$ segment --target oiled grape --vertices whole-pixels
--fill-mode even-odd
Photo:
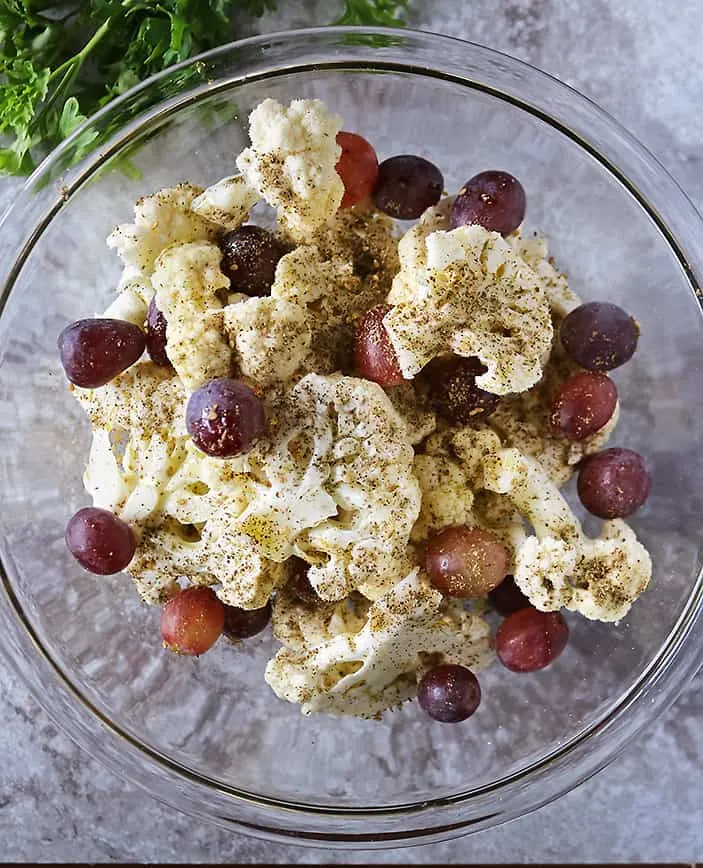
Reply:
[[[108,510],[94,507],[86,507],[74,514],[67,524],[65,535],[66,544],[73,557],[88,571],[101,575],[112,575],[124,569],[131,561],[136,549],[136,539],[129,525]]]
[[[425,209],[436,204],[441,197],[444,183],[442,174],[436,166],[422,157],[411,155],[399,155],[385,160],[380,164],[377,178],[373,193],[373,201],[377,208],[392,217],[403,220],[417,219]]]
[[[524,608],[508,616],[499,627],[495,639],[495,649],[500,662],[511,671],[520,673],[536,671],[547,666],[559,656],[567,645],[569,634],[568,625],[559,612],[543,612],[533,608]]]
[[[508,552],[493,534],[479,528],[471,528],[461,525],[446,527],[426,544],[426,570],[433,585],[446,595],[461,598],[475,598],[484,596],[504,579],[508,570]]]
[[[251,637],[263,631],[269,622],[271,615],[271,606],[270,602],[263,607],[251,610],[247,610],[228,605],[224,605],[224,626],[223,631],[225,636],[234,641]]]
[[[225,234],[220,243],[222,254],[221,269],[230,280],[231,292],[239,292],[252,296],[264,296],[269,294],[273,283],[277,264],[286,251],[285,246],[270,232],[256,225],[244,225]]]
[[[489,416],[498,407],[499,397],[478,387],[475,378],[486,372],[487,368],[475,357],[448,356],[435,359],[427,365],[423,371],[422,377],[429,385],[429,401],[433,409],[446,420],[455,424],[466,425]]]
[[[573,441],[579,441],[587,438],[601,429],[610,419],[615,411],[618,395],[614,382],[604,373],[585,371],[575,373],[560,385],[554,395],[551,408],[550,421],[554,433]]]
[[[638,510],[646,501],[650,491],[651,479],[642,456],[635,451],[623,448],[612,447],[587,457],[582,463],[579,471],[577,488],[580,499],[588,511],[602,519],[626,518]]]
[[[146,349],[152,361],[156,364],[163,367],[170,367],[171,364],[166,352],[167,338],[167,322],[165,317],[161,310],[157,307],[155,299],[152,299],[149,306],[147,316]]]
[[[456,723],[467,719],[478,709],[481,699],[480,685],[475,675],[468,668],[455,664],[440,664],[428,670],[420,682],[418,688],[418,702],[425,712],[434,719],[441,722]]]
[[[615,369],[627,362],[633,355],[637,347],[639,336],[639,328],[634,318],[617,305],[606,302],[590,302],[573,309],[563,320],[560,329],[561,342],[568,355],[578,364],[590,371],[607,371]]]
[[[347,208],[365,199],[371,195],[378,176],[379,164],[375,150],[366,139],[357,134],[341,130],[336,137],[336,142],[343,149],[340,158],[336,166],[336,170],[343,182],[345,190],[340,207]]]
[[[524,189],[519,181],[509,173],[501,171],[484,171],[474,176],[466,182],[457,195],[450,214],[450,224],[452,228],[470,224],[479,224],[488,230],[507,235],[514,231],[523,221],[526,209],[526,198]]]
[[[186,408],[186,427],[196,446],[210,456],[225,458],[247,451],[265,431],[265,415],[262,403],[250,388],[240,381],[229,378],[217,378],[198,389],[191,395]]]
[[[398,385],[404,381],[395,351],[383,323],[383,318],[390,309],[387,305],[380,305],[367,312],[357,324],[354,342],[354,363],[359,376],[373,381],[385,388]]]
[[[517,611],[531,606],[529,600],[522,592],[517,585],[512,575],[507,575],[503,581],[488,593],[488,600],[491,606],[501,615],[505,617]]]
[[[196,656],[204,653],[212,647],[223,632],[225,619],[225,607],[209,587],[190,587],[181,591],[164,606],[161,617],[161,633],[165,646],[174,652],[185,655]]]
[[[59,336],[58,345],[61,362],[67,377],[73,384],[85,388],[96,388],[106,384],[137,361],[144,351],[146,342],[145,334],[139,327],[127,321],[107,318],[81,319],[66,327]]]

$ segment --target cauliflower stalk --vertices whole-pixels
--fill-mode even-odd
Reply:
[[[424,669],[442,662],[459,664],[477,671],[492,660],[490,628],[482,618],[468,612],[458,602],[446,603],[440,594],[416,568],[372,604],[361,627],[356,623],[349,629],[344,629],[344,620],[340,620],[343,631],[320,642],[314,641],[302,648],[282,648],[267,665],[265,679],[279,697],[300,704],[305,715],[316,712],[339,715],[355,715],[363,718],[376,717],[416,695],[418,677]]]
[[[511,447],[490,452],[483,461],[483,483],[488,490],[505,495],[530,522],[536,532],[524,541],[516,553],[515,582],[536,607],[543,611],[554,611],[562,607],[579,612],[589,619],[612,622],[621,620],[647,586],[651,576],[651,559],[626,523],[619,519],[605,522],[600,536],[595,539],[588,538],[556,486],[537,462]]]
[[[548,356],[552,340],[553,330],[547,298],[536,274],[500,235],[472,224],[449,231],[434,231],[426,237],[426,267],[420,264],[407,274],[403,272],[389,295],[389,301],[397,305],[384,317],[384,324],[395,349],[403,375],[411,379],[434,357],[447,353],[478,357],[488,370],[476,379],[478,387],[499,395],[524,391],[536,383],[542,375],[542,359]]]
[[[237,165],[245,181],[271,205],[277,209],[280,222],[295,240],[301,242],[336,213],[344,193],[344,186],[335,168],[342,153],[336,142],[336,135],[341,128],[341,118],[328,112],[321,100],[293,100],[287,108],[273,99],[266,99],[251,112],[249,120],[250,146],[237,157]]]

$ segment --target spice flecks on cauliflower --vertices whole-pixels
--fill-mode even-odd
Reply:
[[[578,521],[558,490],[538,463],[513,449],[504,449],[496,452],[484,467],[484,479],[487,489],[506,495],[533,526],[536,535],[527,537],[517,552],[515,578],[517,584],[533,605],[544,611],[553,611],[562,607],[579,612],[587,618],[609,622],[621,620],[648,585],[652,567],[649,555],[630,528],[622,520],[606,521],[597,539],[586,538]]]
[[[259,484],[255,498],[237,524],[250,535],[264,555],[279,562],[295,553],[311,564],[308,575],[311,583],[322,600],[340,600],[356,589],[373,599],[393,584],[407,567],[406,547],[410,531],[419,511],[420,491],[412,472],[413,450],[407,440],[406,429],[381,388],[372,382],[347,377],[307,375],[287,394],[268,445],[263,442],[253,450],[267,484]]]
[[[529,237],[523,236],[519,229],[505,239],[509,244],[534,271],[540,281],[554,316],[559,320],[581,303],[578,295],[569,288],[566,275],[557,270],[548,256],[548,247],[545,237],[537,235]]]
[[[191,184],[180,184],[175,187],[165,189],[139,199],[136,204],[134,222],[119,225],[107,238],[108,246],[115,249],[125,265],[133,267],[148,277],[151,273],[158,255],[169,245],[204,240],[214,240],[218,228],[194,212],[191,207],[194,200],[203,192],[201,188]]]
[[[335,168],[342,153],[336,142],[336,136],[341,128],[341,117],[329,113],[321,100],[293,100],[287,108],[273,99],[266,99],[253,110],[249,119],[250,147],[245,149],[237,159],[237,166],[247,182],[271,205],[278,210],[279,219],[287,231],[298,241],[303,241],[316,229],[332,217],[339,207],[344,193],[344,186]]]
[[[384,318],[384,323],[397,354],[405,378],[412,378],[434,357],[450,352],[463,356],[477,356],[488,370],[476,379],[478,387],[499,395],[526,390],[539,380],[542,372],[542,359],[550,350],[553,333],[549,307],[539,280],[533,271],[498,233],[489,232],[476,224],[447,231],[437,231],[426,237],[427,266],[402,277],[414,290],[414,297],[395,306]]]
[[[170,246],[158,258],[152,280],[156,293],[156,303],[167,322],[167,355],[187,390],[191,392],[215,377],[229,376],[231,372],[232,353],[223,331],[222,304],[218,294],[229,288],[229,280],[220,270],[221,252],[217,246],[208,242],[194,242]]]
[[[374,718],[416,695],[418,677],[428,666],[443,662],[463,665],[477,671],[492,660],[490,628],[483,619],[464,610],[461,604],[445,602],[441,594],[430,586],[428,581],[414,570],[375,601],[369,610],[364,626],[355,632],[344,632],[304,649],[282,648],[266,667],[266,680],[278,696],[291,702],[301,703],[303,714],[316,712]]]
[[[272,609],[272,627],[275,638],[288,648],[295,650],[308,650],[340,634],[356,633],[364,626],[371,602],[357,592],[338,602],[312,604],[299,600],[293,592],[284,586],[276,593]]]
[[[247,220],[250,211],[260,198],[258,192],[250,187],[241,175],[237,175],[224,178],[207,188],[193,200],[191,207],[193,212],[208,221],[228,230],[234,230]]]

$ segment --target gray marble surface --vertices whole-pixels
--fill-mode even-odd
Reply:
[[[503,827],[445,844],[365,854],[303,849],[255,841],[189,820],[122,782],[80,750],[54,726],[11,671],[0,663],[0,861],[134,861],[284,863],[504,862],[692,861],[703,858],[703,814],[699,780],[703,743],[703,672],[697,677],[671,710],[604,772],[552,805]],[[658,155],[699,207],[703,209],[703,114],[700,110],[703,71],[699,58],[703,40],[700,0],[680,0],[666,5],[659,0],[451,0],[415,1],[411,19],[414,26],[478,41],[527,60],[575,86],[605,107]],[[270,14],[263,24],[267,31],[309,24],[328,16],[331,1],[296,3],[288,0],[286,14]],[[0,208],[9,203],[18,185],[7,179],[0,182]]]

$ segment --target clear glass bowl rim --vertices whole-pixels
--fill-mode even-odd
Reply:
[[[686,195],[658,161],[639,142],[593,102],[557,79],[517,59],[476,43],[424,32],[383,28],[327,27],[266,34],[221,46],[152,77],[102,109],[43,161],[21,190],[0,224],[0,238],[10,249],[0,266],[0,316],[29,251],[63,204],[110,155],[121,149],[144,122],[176,110],[179,104],[250,77],[246,64],[256,52],[257,76],[307,68],[372,67],[432,76],[483,90],[532,112],[587,150],[643,205],[668,241],[700,299],[703,250],[695,241],[703,236],[703,221]],[[667,709],[698,668],[703,634],[703,576],[698,576],[687,603],[671,633],[641,677],[600,720],[539,761],[487,786],[444,799],[389,808],[331,810],[304,804],[284,803],[220,786],[135,741],[92,706],[50,656],[20,606],[4,564],[0,563],[0,619],[0,651],[56,723],[96,760],[173,808],[228,828],[271,840],[345,849],[382,848],[443,840],[493,826],[530,812],[560,796],[602,769],[646,726]],[[209,82],[163,102],[160,86],[192,66],[226,60],[233,66],[224,82]],[[104,129],[110,122],[117,131],[106,146],[90,152],[78,165],[66,168],[68,157],[87,130]],[[420,67],[413,63],[413,49],[421,49],[433,64]],[[18,240],[7,229],[12,224],[29,227]],[[244,55],[245,64],[237,68],[237,54]]]

